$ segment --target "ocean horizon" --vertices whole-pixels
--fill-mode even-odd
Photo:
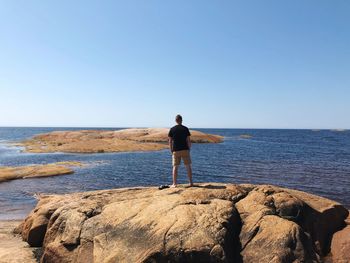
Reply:
[[[158,128],[162,127],[169,128],[172,126],[119,126],[121,127],[113,126],[12,126],[2,125],[4,126],[0,126],[0,128],[38,128],[49,129],[53,128],[58,129],[118,129],[139,128]],[[189,127],[192,129],[209,129],[207,130],[213,129],[218,130],[216,129],[223,130],[306,130],[319,131],[323,130],[336,131],[349,131],[350,129],[350,128],[288,128],[279,127],[281,128],[269,127],[260,127],[262,128],[253,127],[249,128],[245,127]]]

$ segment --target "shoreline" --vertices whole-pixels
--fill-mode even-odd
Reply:
[[[26,206],[26,209],[15,209],[15,211],[22,211],[19,213],[14,213],[11,211],[7,211],[0,215],[0,222],[9,221],[23,221],[36,206],[40,200],[38,195],[34,204]],[[122,189],[137,188],[147,188],[151,187],[157,188],[157,185],[140,185],[136,186],[122,186],[114,188],[100,189],[83,190],[61,193],[52,193],[44,192],[39,194],[43,196],[58,195],[66,195],[77,194],[87,192],[93,193],[97,191],[109,190],[113,189],[114,190]],[[329,199],[338,202],[348,210],[350,211],[350,205],[346,203],[343,203],[334,199],[334,197],[330,197],[302,189],[296,188],[291,188],[286,186],[270,184],[274,186],[287,189],[291,189],[295,191],[306,192],[310,194],[318,196],[322,198]],[[201,184],[204,182],[197,182],[194,184]],[[225,184],[225,182],[216,182],[219,183]],[[264,184],[256,184],[259,185],[266,185]],[[10,180],[5,183],[11,182]],[[210,183],[209,181],[205,183]]]

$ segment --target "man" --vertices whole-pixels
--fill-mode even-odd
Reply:
[[[190,154],[191,142],[190,137],[191,135],[188,128],[182,125],[182,115],[177,115],[175,119],[177,125],[171,128],[168,134],[169,142],[170,149],[172,153],[173,177],[173,183],[170,187],[176,187],[177,177],[178,173],[178,169],[182,159],[186,168],[188,176],[190,188],[192,185],[193,187],[192,176],[191,159]]]

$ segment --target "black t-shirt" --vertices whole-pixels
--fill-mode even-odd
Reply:
[[[172,127],[167,135],[173,139],[173,150],[175,151],[188,150],[189,148],[187,144],[187,137],[191,135],[189,129],[185,126],[181,125],[177,125],[173,127]]]

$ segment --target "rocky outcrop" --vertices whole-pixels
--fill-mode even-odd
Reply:
[[[303,262],[318,262],[329,253],[330,247],[330,243],[333,233],[341,229],[348,212],[344,207],[330,200],[298,191],[278,188],[270,186],[260,186],[251,191],[247,197],[237,203],[236,206],[241,215],[242,222],[244,222],[240,236],[242,247],[242,253],[243,261],[250,262],[255,262],[259,257],[259,262],[294,262],[295,260]]]
[[[0,182],[17,179],[27,178],[42,177],[46,177],[59,175],[70,174],[75,172],[71,167],[76,166],[82,166],[83,164],[79,162],[58,162],[54,163],[42,165],[37,165],[23,166],[11,167],[7,166],[3,167],[0,167]]]
[[[209,262],[320,262],[330,251],[332,237],[334,233],[342,228],[348,212],[343,206],[333,201],[302,192],[266,185],[201,184],[191,188],[183,187],[160,190],[153,188],[138,188],[107,190],[63,195],[50,195],[42,197],[36,207],[22,224],[22,236],[30,245],[43,247],[42,262]]]
[[[27,152],[35,152],[39,153],[48,152],[63,152],[86,153],[119,152],[142,151],[154,151],[168,148],[167,142],[168,138],[168,129],[164,128],[149,128],[147,129],[127,129],[114,131],[98,130],[63,131],[58,131],[37,135],[30,139],[22,142],[16,145],[24,146]],[[223,137],[216,135],[207,134],[197,131],[191,131],[191,140],[195,143],[217,143],[222,142]]]
[[[345,220],[346,226],[340,231],[336,232],[333,236],[331,246],[331,262],[338,263],[346,263],[350,262],[350,216]]]

